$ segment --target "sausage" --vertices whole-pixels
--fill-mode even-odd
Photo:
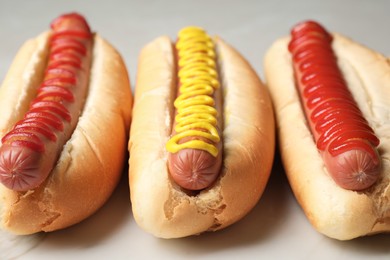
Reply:
[[[172,137],[166,146],[169,152],[168,163],[169,171],[174,181],[183,188],[190,190],[199,190],[204,189],[211,185],[219,175],[222,159],[222,144],[221,131],[222,127],[220,86],[216,58],[213,41],[202,29],[195,27],[188,27],[179,32],[179,36],[176,46],[179,79],[177,97],[174,103],[175,109],[175,118],[172,130]]]
[[[379,144],[379,140],[363,115],[349,90],[337,63],[337,59],[331,47],[332,37],[320,24],[309,21],[297,25],[292,30],[292,38],[288,47],[292,55],[296,81],[307,118],[318,149],[320,150],[329,173],[337,184],[346,189],[353,190],[363,190],[373,185],[378,179],[381,167],[381,162],[376,148]]]
[[[56,163],[63,146],[70,137],[77,124],[87,94],[92,54],[92,33],[83,17],[77,14],[70,14],[59,17],[51,23],[52,33],[49,43],[50,51],[48,62],[43,81],[37,91],[37,96],[32,102],[29,110],[21,121],[17,122],[10,132],[3,137],[0,149],[0,182],[8,188],[18,191],[24,191],[35,188],[41,184],[47,177]]]

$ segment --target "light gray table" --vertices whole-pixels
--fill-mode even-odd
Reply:
[[[0,80],[2,81],[16,51],[25,40],[47,29],[50,21],[59,14],[71,11],[78,11],[86,16],[92,28],[111,42],[123,55],[129,70],[132,85],[134,85],[139,51],[143,45],[155,38],[164,34],[174,37],[179,29],[188,25],[196,25],[204,27],[211,34],[217,34],[239,50],[250,62],[263,78],[263,60],[266,50],[276,38],[286,35],[295,23],[308,19],[316,19],[325,25],[328,29],[342,33],[386,55],[390,55],[390,39],[388,28],[390,21],[390,1],[338,0],[316,1],[283,1],[279,0],[265,1],[211,1],[147,1],[55,1],[51,0],[29,1],[14,0],[8,1],[0,0]],[[45,235],[34,248],[26,252],[29,242],[21,243],[13,254],[21,256],[17,259],[121,259],[127,258],[148,259],[155,257],[161,259],[259,259],[390,259],[390,235],[380,235],[343,242],[332,240],[317,233],[309,224],[295,200],[288,185],[278,159],[276,159],[275,167],[263,197],[253,211],[240,222],[222,231],[195,237],[173,240],[162,240],[154,238],[137,227],[131,213],[127,183],[125,177],[107,204],[95,215],[79,224],[67,229]],[[0,258],[4,258],[4,252],[0,251]]]

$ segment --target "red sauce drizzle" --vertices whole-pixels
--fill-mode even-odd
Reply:
[[[375,152],[373,147],[379,146],[379,139],[375,136],[374,132],[365,119],[353,98],[349,90],[337,63],[337,59],[332,49],[332,36],[321,26],[317,22],[308,21],[298,25],[291,31],[292,39],[288,47],[292,55],[294,64],[297,69],[296,74],[302,75],[297,79],[300,93],[305,106],[307,118],[311,119],[313,124],[312,128],[318,149],[324,151],[326,148],[332,156],[336,156],[344,152],[355,149],[361,149],[370,153],[375,159]],[[370,145],[365,141],[370,141]]]
[[[65,20],[63,16],[53,21],[52,26],[52,35],[49,41],[50,51],[49,58],[43,81],[37,91],[37,96],[32,102],[29,110],[23,119],[16,124],[11,131],[2,138],[3,143],[7,142],[13,146],[23,146],[39,152],[44,152],[45,148],[41,138],[46,138],[52,141],[56,141],[57,137],[54,131],[63,131],[64,127],[64,122],[71,122],[71,116],[65,104],[74,102],[74,96],[71,89],[77,86],[77,80],[76,76],[77,70],[81,69],[82,58],[86,55],[87,51],[85,41],[91,39],[92,35],[88,26],[81,16],[75,14],[71,14],[72,18],[79,18],[86,25],[79,29],[75,26],[70,26],[71,29],[61,29],[57,31],[55,28],[61,28],[60,23],[69,23],[69,19]]]

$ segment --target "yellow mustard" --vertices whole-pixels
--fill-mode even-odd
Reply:
[[[220,139],[217,129],[217,113],[213,96],[214,91],[219,87],[218,75],[216,66],[215,57],[214,44],[212,40],[203,29],[196,27],[186,27],[179,32],[176,46],[178,54],[178,74],[180,86],[179,94],[174,103],[177,113],[175,120],[176,124],[175,128],[176,134],[167,142],[166,147],[169,152],[175,153],[183,149],[198,149],[206,151],[216,157],[218,154],[218,150],[216,146]],[[187,137],[203,137],[210,142],[196,139],[184,142],[179,144],[180,140]]]

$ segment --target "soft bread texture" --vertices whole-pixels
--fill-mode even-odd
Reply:
[[[120,179],[127,154],[126,147],[131,117],[132,98],[127,71],[122,58],[112,46],[98,35],[95,35],[90,82],[87,99],[77,126],[69,141],[64,146],[58,162],[46,181],[36,189],[25,192],[18,192],[10,190],[0,184],[0,205],[1,227],[16,234],[29,234],[44,231],[51,231],[64,228],[77,223],[91,215],[96,211],[107,201]],[[15,58],[0,90],[0,135],[2,136],[21,118],[28,108],[29,102],[33,97],[42,78],[48,54],[47,44],[50,33],[46,32],[39,36],[26,42]]]
[[[136,221],[140,227],[158,237],[165,238],[176,238],[222,229],[244,217],[255,205],[262,194],[268,180],[273,161],[275,141],[273,109],[268,92],[250,65],[232,48],[220,39],[216,39],[223,90],[224,109],[223,150],[224,158],[220,176],[214,185],[195,196],[189,196],[172,181],[168,172],[167,160],[168,156],[165,145],[170,137],[173,118],[175,87],[176,82],[173,46],[168,37],[160,37],[146,46],[140,54],[129,147],[131,155],[129,162],[129,181],[133,213]]]
[[[265,61],[265,71],[267,83],[273,100],[277,122],[277,131],[281,154],[285,170],[292,189],[299,203],[313,226],[320,232],[332,238],[343,240],[352,239],[361,236],[390,231],[390,106],[390,68],[389,61],[383,56],[338,34],[334,34],[333,48],[338,58],[339,65],[354,97],[367,120],[376,133],[380,140],[379,152],[382,160],[382,170],[380,180],[372,187],[367,190],[358,192],[342,189],[336,184],[327,172],[321,156],[316,147],[303,111],[295,85],[291,57],[287,47],[290,38],[286,37],[275,42],[266,54]]]

